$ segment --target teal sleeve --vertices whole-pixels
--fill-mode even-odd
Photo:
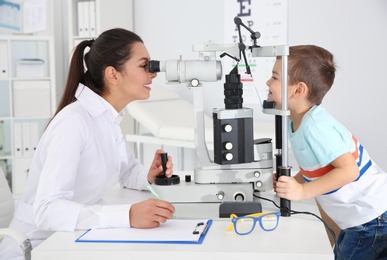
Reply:
[[[317,159],[321,166],[325,166],[329,164],[340,156],[346,153],[351,151],[353,145],[352,136],[345,128],[339,126],[327,125],[323,123],[321,124],[312,125],[305,133],[305,137],[310,145]]]

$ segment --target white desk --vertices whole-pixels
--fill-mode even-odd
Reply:
[[[326,232],[322,223],[314,217],[306,215],[294,215],[290,217],[281,217],[278,228],[271,232],[265,232],[258,225],[250,235],[240,236],[233,232],[227,232],[226,229],[229,224],[229,220],[218,218],[218,204],[200,203],[202,204],[175,204],[177,217],[211,218],[215,220],[202,245],[188,245],[178,244],[174,245],[152,244],[106,243],[77,243],[73,242],[85,231],[67,232],[57,232],[32,251],[32,259],[42,260],[47,259],[94,259],[141,259],[185,259],[198,259],[202,260],[209,259],[228,259],[233,260],[245,257],[254,257],[254,259],[268,259],[272,260],[295,259],[300,260],[305,259],[312,260],[333,259],[333,253]],[[150,192],[115,188],[107,194],[101,203],[114,203],[119,204],[142,200],[151,197]],[[292,203],[292,209],[300,211],[311,211],[318,214],[318,210],[313,200],[304,202]],[[262,201],[263,211],[278,211],[271,203]],[[274,194],[270,192],[265,192],[260,196],[273,198]],[[278,205],[279,199],[275,198]]]

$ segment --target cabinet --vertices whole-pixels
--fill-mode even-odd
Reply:
[[[33,154],[37,144],[49,120],[55,111],[56,105],[54,48],[53,38],[49,36],[23,35],[0,35],[0,164],[7,176],[8,181],[15,197],[20,196],[23,192]]]
[[[96,38],[102,32],[109,29],[118,27],[132,30],[133,26],[133,0],[69,0],[70,1],[65,1],[67,13],[68,21],[67,25],[69,54],[77,44],[86,39]]]

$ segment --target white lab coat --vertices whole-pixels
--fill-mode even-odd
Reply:
[[[80,84],[76,93],[77,101],[64,108],[54,119],[45,131],[37,147],[29,173],[26,190],[21,201],[16,202],[14,218],[10,226],[23,232],[31,239],[34,248],[55,231],[70,231],[95,227],[130,227],[129,218],[130,205],[96,205],[107,190],[119,182],[121,186],[136,189],[146,189],[148,170],[135,159],[133,152],[124,140],[121,129],[119,125],[124,113],[118,113],[108,102],[88,88]],[[0,249],[4,253],[7,249],[9,253],[11,249],[20,254],[20,248],[6,239]]]

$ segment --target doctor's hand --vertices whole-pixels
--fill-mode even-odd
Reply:
[[[175,209],[173,205],[167,201],[154,199],[150,199],[134,204],[132,204],[129,212],[130,226],[136,228],[152,228],[160,226],[160,223],[165,223],[167,220],[172,218],[175,211]]]
[[[152,163],[149,170],[147,179],[150,184],[154,183],[156,177],[164,174],[162,166],[161,158],[160,154],[166,153],[164,152],[165,151],[160,149],[155,152],[155,155]],[[166,177],[170,178],[172,176],[173,172],[173,168],[172,157],[168,155],[168,158],[166,166]]]

